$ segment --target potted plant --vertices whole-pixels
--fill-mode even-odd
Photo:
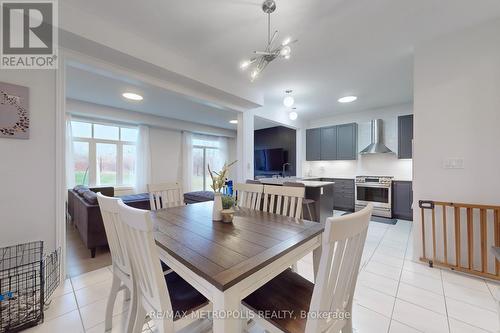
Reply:
[[[225,195],[223,196],[222,197],[222,204],[223,210],[221,211],[222,217],[222,221],[226,223],[231,223],[233,220],[234,215],[234,211],[233,207],[235,206],[235,201],[233,197],[231,196]]]
[[[229,164],[225,163],[221,171],[217,172],[211,170],[210,165],[208,165],[208,171],[212,180],[211,188],[213,189],[214,193],[213,218],[214,221],[222,221],[222,216],[221,211],[223,210],[222,201],[222,196],[221,192],[225,185],[227,178],[228,169],[238,161],[235,161]]]

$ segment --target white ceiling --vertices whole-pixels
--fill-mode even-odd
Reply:
[[[121,28],[125,39],[129,33],[155,44],[198,67],[184,68],[192,74],[194,68],[207,69],[213,73],[213,82],[231,81],[259,91],[263,96],[264,108],[269,110],[284,109],[281,102],[285,90],[293,88],[299,115],[304,120],[336,114],[408,102],[413,100],[413,52],[415,46],[444,34],[500,16],[500,1],[494,0],[277,0],[278,9],[272,17],[272,27],[280,30],[280,38],[290,35],[300,40],[293,47],[292,58],[288,61],[274,61],[257,81],[251,84],[238,68],[239,61],[250,56],[252,51],[264,48],[266,34],[266,18],[260,8],[262,0],[188,0],[178,1],[154,0],[132,1],[114,0],[100,1],[64,0],[65,4]],[[337,98],[349,94],[359,95],[359,100],[349,105],[341,105],[336,102]],[[170,68],[182,74],[182,68]],[[166,62],[165,66],[174,66]]]
[[[168,90],[126,77],[122,77],[110,72],[100,72],[69,66],[67,70],[66,87],[66,94],[69,98],[122,109],[140,112],[207,125],[228,129],[235,130],[237,126],[228,122],[233,119],[237,119],[237,111],[222,110],[214,106],[205,104],[196,100],[191,100]],[[145,98],[141,101],[130,101],[122,97],[122,93],[128,91],[138,93]]]

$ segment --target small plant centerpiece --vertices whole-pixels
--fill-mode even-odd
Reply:
[[[212,180],[211,188],[213,189],[214,193],[213,218],[214,221],[222,221],[222,215],[221,211],[223,210],[222,198],[222,194],[221,192],[225,186],[226,181],[228,172],[231,166],[232,166],[238,161],[234,161],[229,164],[225,163],[221,171],[218,172],[211,170],[210,165],[208,165],[208,171]]]
[[[223,195],[222,198],[222,204],[223,210],[221,211],[222,217],[222,222],[227,223],[231,223],[233,220],[234,215],[234,211],[233,207],[235,206],[235,201],[233,197],[229,195]]]

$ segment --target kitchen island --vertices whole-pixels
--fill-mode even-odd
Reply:
[[[291,177],[287,177],[283,178],[264,178],[258,180],[263,184],[268,185],[283,186],[284,183],[289,182],[295,182],[305,184],[305,198],[314,200],[315,201],[311,208],[313,211],[313,220],[317,222],[325,222],[327,218],[333,216],[334,203],[333,200],[333,187],[335,183],[331,181],[323,181],[313,180]],[[304,218],[309,219],[307,208],[304,206],[303,212]]]

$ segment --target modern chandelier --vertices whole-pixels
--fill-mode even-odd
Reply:
[[[284,39],[282,43],[277,45],[273,45],[276,39],[278,33],[277,29],[271,36],[271,15],[276,9],[276,4],[274,0],[265,0],[262,5],[262,9],[268,16],[268,36],[267,46],[264,51],[254,51],[255,57],[244,61],[240,64],[240,68],[244,70],[249,70],[250,74],[250,80],[253,82],[267,66],[272,61],[278,58],[289,59],[291,55],[291,49],[290,45],[298,41],[299,40],[293,40],[289,37]]]

